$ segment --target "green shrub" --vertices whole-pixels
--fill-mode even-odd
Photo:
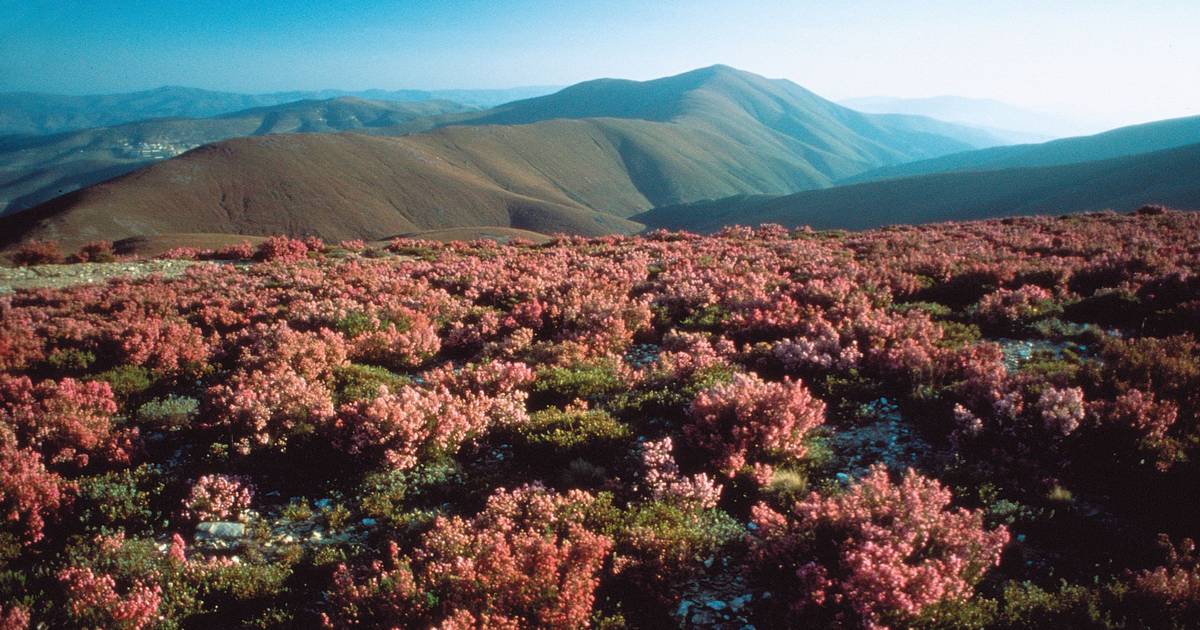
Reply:
[[[166,523],[165,517],[156,507],[165,489],[162,471],[156,465],[144,464],[137,467],[83,478],[79,480],[78,493],[76,501],[76,516],[86,529],[106,533],[120,530],[137,535],[148,535]]]
[[[92,367],[96,360],[96,354],[90,351],[71,348],[53,350],[46,358],[47,366],[58,372],[76,373],[85,371]]]
[[[140,422],[159,428],[171,430],[187,428],[195,418],[199,407],[199,400],[188,396],[180,396],[172,394],[165,397],[149,401],[143,404],[138,408],[137,417]]]
[[[359,400],[368,400],[374,398],[378,391],[380,386],[386,386],[392,391],[412,381],[408,378],[379,366],[356,364],[349,364],[335,369],[335,393],[337,403],[341,403]]]
[[[117,398],[121,400],[126,400],[143,394],[154,385],[154,379],[149,369],[140,366],[128,365],[122,365],[97,374],[92,378],[95,380],[108,382]]]
[[[625,446],[631,435],[629,427],[602,410],[575,410],[569,411],[556,408],[550,408],[533,413],[527,422],[521,424],[515,429],[514,448],[532,458],[547,461],[568,461],[577,457],[600,454],[609,454]]]
[[[617,370],[615,360],[603,359],[568,367],[548,367],[538,370],[536,378],[531,388],[531,396],[535,401],[541,401],[545,404],[565,405],[576,399],[595,401],[604,400],[624,390],[626,386]]]

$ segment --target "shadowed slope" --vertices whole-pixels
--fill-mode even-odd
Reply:
[[[840,183],[852,183],[945,172],[977,171],[1029,167],[1052,166],[1122,157],[1162,150],[1200,143],[1200,116],[1153,122],[1120,128],[1095,135],[1061,139],[1039,144],[994,147],[877,169],[851,177]]]
[[[544,196],[536,198],[503,189],[484,173],[499,165],[474,166],[467,156],[448,148],[449,138],[429,138],[420,143],[404,138],[377,138],[352,135],[299,135],[240,139],[207,146],[106,183],[88,188],[7,220],[3,225],[6,243],[18,234],[75,242],[165,233],[316,234],[330,240],[355,238],[374,239],[407,232],[473,225],[509,226],[540,232],[595,234],[633,231],[638,225],[610,215],[600,214],[570,200],[547,181],[526,180],[523,186]]]
[[[1117,159],[1050,167],[930,175],[838,187],[783,196],[746,196],[656,209],[632,218],[652,228],[682,229],[706,233],[734,224],[778,223],[791,227],[807,225],[820,229],[840,228],[862,229],[894,224],[966,220],[1027,214],[1052,214],[1108,209],[1128,211],[1151,202],[1187,209],[1200,209],[1200,144],[1182,148]]]

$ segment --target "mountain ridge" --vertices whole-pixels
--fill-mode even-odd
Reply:
[[[621,219],[656,206],[747,193],[785,193],[831,185],[835,179],[877,166],[969,148],[972,142],[938,132],[964,132],[964,128],[913,117],[867,115],[845,109],[787,81],[772,80],[726,67],[713,67],[651,81],[600,80],[493,109],[414,119],[410,126],[429,131],[388,138],[359,135],[276,135],[225,141],[49,203],[17,226],[17,236],[116,240],[135,228],[174,233],[227,231],[313,233],[332,238],[378,238],[382,233],[483,225],[592,234],[635,231],[639,226]],[[243,223],[231,222],[211,208],[226,205],[236,214],[254,208]],[[206,215],[221,227],[174,224]],[[185,159],[191,170],[183,177],[171,162]],[[271,207],[287,221],[276,221],[259,210]],[[592,98],[598,88],[611,96],[608,100]],[[109,215],[138,217],[136,221],[115,221]],[[357,191],[342,185],[347,179],[358,182]],[[404,133],[405,126],[379,133]]]

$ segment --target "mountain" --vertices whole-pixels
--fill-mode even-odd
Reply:
[[[1200,143],[1200,116],[1160,121],[1120,128],[1095,135],[1060,139],[1040,144],[1005,146],[947,155],[937,158],[881,168],[848,178],[839,183],[850,183],[946,172],[974,171],[1061,165],[1129,156]]]
[[[940,96],[920,98],[902,98],[878,96],[855,98],[838,101],[841,105],[866,113],[889,113],[918,115],[989,130],[1015,142],[1041,142],[1055,138],[1087,134],[1088,129],[1067,118],[1043,112],[1023,108],[992,99],[983,99],[954,96]]]
[[[1150,203],[1188,209],[1200,209],[1200,144],[1113,159],[1056,166],[938,174],[857,184],[780,196],[744,196],[655,209],[631,218],[651,228],[679,229],[709,233],[731,224],[750,225],[777,223],[792,227],[807,225],[819,229],[868,229],[886,225],[968,220],[1031,214],[1056,214],[1109,209],[1125,212]]]
[[[235,137],[281,133],[355,131],[390,129],[414,119],[469,110],[465,106],[447,101],[387,102],[342,97],[323,101],[303,101],[251,109],[210,118],[193,119],[185,118],[162,119],[48,135],[0,138],[0,215],[21,211],[58,196],[139,168],[153,161],[168,158],[200,145]]]
[[[264,94],[244,94],[171,86],[151,90],[117,94],[76,96],[22,92],[0,93],[0,135],[48,134],[88,128],[103,127],[156,118],[205,118],[257,107],[266,107],[304,100],[325,100],[343,97],[352,97],[384,101],[415,102],[439,100],[449,100],[471,107],[482,108],[553,92],[557,87],[541,86],[505,89],[477,90],[374,90],[356,91],[334,90],[281,92]]]
[[[860,114],[825,100],[791,83],[718,66],[653,81],[597,80],[492,109],[415,119],[404,131],[431,130],[388,139],[363,135],[280,135],[220,142],[52,201],[5,225],[9,238],[114,239],[137,234],[203,232],[310,233],[332,238],[380,238],[399,232],[478,226],[499,226],[589,234],[632,231],[641,226],[622,219],[653,207],[740,194],[785,193],[831,185],[835,180],[875,168],[993,143],[997,140],[976,130],[919,117]]]

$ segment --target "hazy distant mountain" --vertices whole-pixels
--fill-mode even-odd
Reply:
[[[745,196],[655,209],[631,218],[651,228],[681,229],[699,232],[713,232],[726,225],[776,223],[791,227],[806,225],[819,229],[865,229],[886,225],[966,220],[1032,214],[1053,214],[1110,209],[1124,212],[1152,202],[1184,209],[1200,209],[1200,143],[1185,147],[1107,160],[1056,166],[926,175],[803,192],[785,196]]]
[[[944,156],[937,158],[881,168],[848,178],[841,183],[849,183],[945,172],[991,170],[1009,168],[1049,166],[1108,159],[1173,148],[1200,142],[1200,116],[1196,116],[1123,127],[1095,135],[1061,139],[1039,144],[996,147]]]
[[[356,91],[334,90],[284,92],[261,94],[241,94],[172,86],[152,90],[118,94],[75,96],[22,92],[0,93],[0,134],[43,134],[114,125],[163,117],[205,118],[246,109],[276,105],[303,100],[325,100],[346,96],[386,101],[415,102],[437,100],[449,100],[473,107],[490,107],[511,101],[550,93],[560,88],[544,86],[481,90],[374,90]]]
[[[442,128],[391,139],[358,134],[281,135],[216,143],[48,203],[8,222],[3,231],[15,238],[27,236],[81,240],[179,232],[314,233],[330,238],[377,238],[399,232],[486,225],[589,234],[632,231],[640,226],[621,219],[655,206],[749,193],[784,193],[831,185],[834,180],[879,167],[998,142],[987,133],[922,117],[865,115],[831,103],[794,84],[718,66],[648,82],[605,80],[587,82],[551,95],[516,102],[490,110],[417,119],[416,126]]]
[[[201,145],[234,137],[295,132],[330,132],[391,128],[417,118],[464,111],[467,107],[448,101],[386,102],[343,97],[321,101],[301,101],[225,114],[217,117],[160,119],[56,134],[0,138],[0,215],[25,209],[58,196],[139,168],[150,162],[174,156]]]
[[[847,99],[839,102],[843,105],[859,111],[871,113],[893,113],[928,116],[937,119],[986,129],[1015,143],[1038,142],[1085,133],[1087,129],[1064,117],[1019,107],[996,100],[946,96],[919,98],[900,98],[879,96]]]

